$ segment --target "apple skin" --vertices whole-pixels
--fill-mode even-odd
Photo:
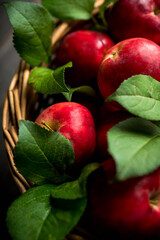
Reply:
[[[97,103],[96,105],[95,99],[92,99],[86,98],[83,96],[84,97],[75,100],[75,102],[76,102],[86,107],[91,113],[93,117],[95,125],[96,125],[98,112],[99,112],[99,107],[98,109],[99,105]]]
[[[105,54],[99,68],[98,75],[98,86],[103,98],[106,98],[112,94],[119,86],[124,80],[134,75],[141,74],[145,75],[149,75],[156,79],[156,80],[160,81],[160,48],[157,44],[150,40],[142,38],[131,38],[120,42],[109,49]]]
[[[121,182],[111,182],[114,178],[116,171],[115,161],[111,158],[102,163],[102,167],[92,178],[92,182],[90,178],[90,183],[88,195],[89,195],[88,210],[90,225],[97,235],[107,236],[109,232],[116,234],[119,238],[126,239],[153,239],[159,235],[160,237],[160,206],[159,199],[160,201],[160,196],[158,197],[160,189],[160,168],[153,172],[147,175],[139,177],[132,178]],[[151,199],[155,200],[155,204],[151,203]],[[157,193],[157,199],[155,198]]]
[[[136,37],[141,37],[149,39],[157,43],[158,44],[160,44],[160,15],[158,10],[160,9],[160,1],[158,0],[120,0],[116,3],[115,3],[109,14],[108,21],[109,29],[116,41],[120,41],[126,39]]]
[[[105,160],[108,156],[109,158],[108,147],[107,134],[110,129],[115,125],[119,123],[119,122],[124,120],[132,116],[131,114],[126,111],[120,111],[122,110],[118,111],[112,112],[100,119],[97,124],[96,131],[96,141],[97,149],[99,153],[103,160]]]
[[[88,85],[93,79],[97,77],[97,72],[105,50],[113,46],[114,44],[110,37],[102,33],[97,32],[88,30],[78,30],[68,34],[62,41],[57,52],[57,64],[60,66],[65,64],[70,61],[72,61],[74,67],[66,69],[66,82],[72,87],[76,87],[82,85]]]
[[[74,150],[75,158],[74,165],[79,165],[86,163],[94,152],[96,143],[96,136],[94,120],[90,112],[87,108],[80,104],[73,102],[60,102],[62,103],[57,103],[47,108],[39,115],[35,121],[37,123],[44,127],[43,121],[53,130],[60,133],[68,139],[69,139],[72,144]]]

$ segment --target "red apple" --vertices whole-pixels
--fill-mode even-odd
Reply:
[[[110,12],[108,19],[109,29],[114,38],[118,41],[134,37],[141,37],[149,39],[157,43],[158,44],[160,44],[160,1],[158,0],[119,0],[113,7]]]
[[[142,38],[133,38],[122,41],[115,45],[106,52],[100,65],[98,73],[98,86],[101,93],[104,98],[106,98],[114,92],[124,80],[134,75],[140,74],[149,75],[156,79],[156,80],[160,81],[160,47],[155,43],[150,40]]]
[[[71,69],[66,69],[66,82],[70,84],[73,88],[82,85],[88,85],[93,79],[97,77],[97,72],[105,50],[108,49],[114,45],[113,41],[105,34],[88,30],[77,30],[77,31],[69,33],[63,40],[61,43],[57,53],[57,59],[58,65],[63,65],[72,60],[73,66]]]
[[[95,149],[96,140],[95,127],[93,118],[90,112],[87,108],[80,104],[72,102],[62,102],[53,105],[44,110],[38,117],[35,122],[41,125],[42,126],[48,126],[55,131],[60,133],[66,137],[68,139],[69,139],[72,144],[74,150],[75,156],[75,160],[74,165],[85,163],[87,162],[89,158],[93,153]]]
[[[107,134],[110,129],[116,124],[118,124],[118,122],[122,121],[132,116],[132,115],[127,112],[123,111],[114,111],[116,112],[107,113],[109,114],[105,116],[101,119],[99,121],[97,125],[96,135],[97,141],[97,149],[99,153],[102,158],[102,159],[106,159],[109,155],[108,151],[108,147]]]
[[[92,178],[92,185],[90,185],[89,193],[89,197],[88,210],[90,218],[91,224],[92,229],[99,234],[103,236],[107,236],[109,231],[116,233],[120,237],[131,239],[139,239],[151,237],[160,236],[160,190],[160,168],[153,172],[145,176],[132,178],[121,182],[117,182],[111,183],[111,182],[115,175],[116,169],[115,164],[113,159],[109,159],[102,164],[102,168],[94,177],[94,182]]]
[[[76,99],[75,103],[76,102],[86,107],[91,113],[94,119],[95,125],[96,123],[96,121],[99,110],[98,108],[98,104],[95,103],[94,99],[91,98],[90,100],[88,97],[88,99],[83,96],[82,98]]]

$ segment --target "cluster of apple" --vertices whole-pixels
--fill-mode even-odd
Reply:
[[[74,102],[61,102],[53,105],[44,110],[36,120],[37,123],[50,128],[64,135],[72,144],[75,155],[75,166],[80,166],[90,162],[96,150],[103,166],[95,175],[89,190],[89,206],[88,206],[91,223],[93,229],[103,235],[108,233],[108,230],[116,231],[122,237],[138,239],[137,237],[152,237],[160,234],[160,217],[159,198],[158,193],[160,189],[160,169],[144,176],[133,178],[120,182],[112,182],[116,172],[116,166],[113,158],[110,157],[107,148],[107,133],[112,126],[132,115],[126,111],[116,103],[106,103],[102,100],[102,106],[97,109],[94,105],[88,110],[89,103],[83,104],[82,98],[82,104]],[[73,66],[71,69],[66,69],[66,83],[72,87],[76,87],[82,85],[90,85],[94,87],[102,99],[109,97],[119,86],[124,80],[134,75],[141,74],[152,76],[156,80],[160,81],[160,39],[160,25],[159,16],[160,0],[119,0],[112,8],[109,12],[108,19],[110,37],[103,33],[87,30],[79,30],[69,33],[60,44],[57,54],[56,62],[60,66],[72,60]]]

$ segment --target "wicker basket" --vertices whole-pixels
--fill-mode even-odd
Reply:
[[[5,145],[8,157],[9,168],[14,180],[18,186],[21,194],[30,188],[30,183],[20,174],[15,165],[13,155],[14,148],[18,140],[18,136],[19,120],[34,120],[37,115],[48,105],[50,105],[53,103],[54,99],[51,97],[39,94],[35,91],[31,85],[28,85],[28,79],[31,69],[31,67],[25,61],[21,60],[17,70],[12,80],[7,93],[4,104],[3,113],[3,121],[2,123],[4,138]],[[57,22],[57,26],[52,36],[52,51],[55,52],[59,41],[68,33],[76,29],[84,27],[86,28],[91,23],[88,21],[79,21],[77,22]],[[72,232],[72,233],[68,235],[66,239],[75,240],[79,240],[96,239],[92,235],[80,227],[76,227]],[[102,4],[104,0],[96,0],[94,9],[93,14],[97,13],[100,5]],[[34,116],[30,114],[31,112],[35,114]]]

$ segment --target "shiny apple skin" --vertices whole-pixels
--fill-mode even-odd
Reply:
[[[90,84],[93,79],[97,77],[97,72],[103,56],[105,50],[106,50],[113,46],[114,44],[110,37],[102,33],[88,30],[77,30],[77,31],[69,33],[62,41],[57,52],[57,63],[59,66],[65,64],[71,60],[74,66],[70,69],[66,69],[66,82],[72,87],[76,87],[82,85],[86,85]]]
[[[158,44],[160,44],[160,15],[158,10],[160,9],[160,0],[119,0],[113,7],[110,12],[108,19],[109,29],[111,33],[116,40],[116,41],[120,41],[126,39],[136,37],[141,37],[149,39],[157,43]]]
[[[57,103],[49,107],[42,112],[37,118],[37,119],[34,121],[44,127],[43,122],[49,126],[52,129],[60,133],[68,139],[69,139],[72,144],[74,150],[75,158],[75,165],[79,164],[86,163],[94,152],[96,143],[96,136],[94,120],[90,112],[87,108],[80,104],[72,102],[60,102],[62,103]]]
[[[89,194],[88,210],[91,227],[97,235],[108,236],[108,233],[116,234],[120,239],[154,239],[154,237],[160,236],[159,230],[160,228],[160,207],[159,203],[154,205],[150,201],[151,198],[152,200],[155,193],[159,195],[160,187],[160,168],[149,174],[144,176],[132,178],[121,182],[117,182],[111,183],[114,177],[116,172],[116,168],[114,160],[111,158],[102,163],[102,168],[94,177],[94,182],[92,178],[92,185],[90,185]]]
[[[123,81],[134,75],[141,74],[145,75],[149,75],[156,79],[156,80],[160,81],[160,48],[157,44],[150,40],[142,38],[133,38],[122,41],[115,45],[106,52],[100,65],[98,73],[98,86],[103,98],[106,98],[112,94],[119,86]]]

